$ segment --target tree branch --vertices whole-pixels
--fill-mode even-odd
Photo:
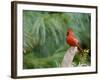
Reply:
[[[77,48],[78,47],[70,47],[66,52],[62,61],[61,66],[62,67],[71,67],[72,66],[72,62],[77,51],[78,51]]]

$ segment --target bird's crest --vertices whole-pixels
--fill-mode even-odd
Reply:
[[[66,37],[67,36],[70,34],[74,35],[73,34],[73,32],[72,28],[68,28],[67,31]]]

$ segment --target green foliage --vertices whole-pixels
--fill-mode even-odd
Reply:
[[[90,60],[89,51],[88,49],[84,49],[83,52],[80,52],[75,55],[73,62],[73,66],[90,66],[90,62],[89,58]]]
[[[56,54],[55,52],[54,55],[42,58],[37,58],[37,57],[32,54],[34,53],[29,53],[25,55],[24,56],[24,68],[30,69],[31,68],[45,68],[56,67],[60,67],[60,64],[62,60],[63,55],[64,57],[64,52],[60,52]]]
[[[91,20],[90,17],[91,15],[87,13],[77,13],[59,12],[52,12],[34,11],[24,10],[23,13],[23,48],[23,54],[24,52],[23,61],[23,67],[24,69],[39,68],[59,67],[60,67],[61,62],[65,53],[69,47],[66,43],[66,32],[68,27],[71,27],[73,30],[77,38],[78,38],[81,45],[84,49],[90,49],[90,24]],[[74,62],[75,66],[79,66],[79,64],[84,64],[80,62],[80,57],[81,56],[76,56],[73,62]],[[91,58],[89,57],[91,56],[87,55],[88,57],[89,58],[85,60],[87,62],[84,62],[84,63],[88,62],[89,62],[90,65],[90,62],[88,59]],[[81,61],[81,62],[83,62],[84,60],[83,61]]]

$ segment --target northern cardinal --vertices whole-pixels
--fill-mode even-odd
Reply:
[[[70,28],[68,28],[66,36],[66,41],[68,45],[72,46],[76,46],[80,52],[81,50],[82,52],[82,48],[80,47],[78,39],[74,36],[73,30]]]

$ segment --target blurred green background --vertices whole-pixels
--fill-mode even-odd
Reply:
[[[90,46],[91,32],[90,34],[91,26],[91,14],[87,13],[82,13],[58,12],[51,12],[39,11],[23,10],[23,69],[27,69],[42,68],[47,68],[60,67],[62,59],[63,59],[65,53],[70,46],[66,43],[66,36],[67,28],[71,27],[73,30],[80,43],[81,47],[85,50],[89,50],[89,52],[84,52],[83,56],[81,56],[78,54],[74,57],[73,64],[73,66],[89,66],[91,62],[90,57],[91,57],[90,53],[90,49],[91,45]]]

